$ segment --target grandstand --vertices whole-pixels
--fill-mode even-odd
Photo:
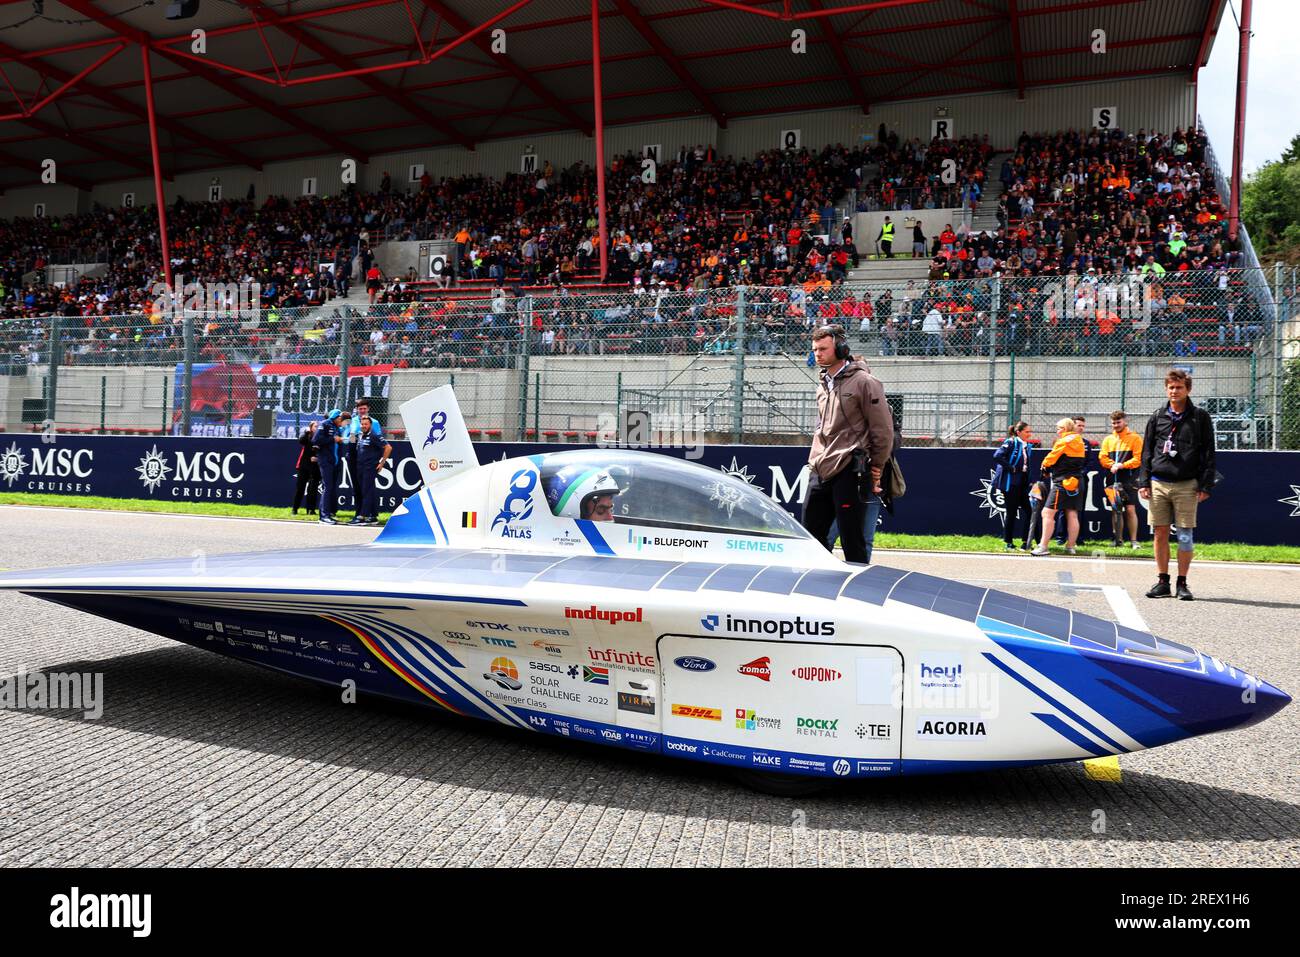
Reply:
[[[1284,277],[1257,262],[1214,149],[1196,114],[1197,80],[1223,21],[1225,0],[799,0],[741,3],[712,0],[530,0],[497,5],[440,2],[204,3],[194,20],[172,24],[153,6],[110,13],[88,0],[53,0],[0,49],[21,113],[8,117],[0,217],[0,423],[5,428],[247,434],[253,399],[238,394],[264,366],[388,369],[393,400],[454,379],[473,428],[486,438],[589,440],[601,417],[633,407],[701,418],[712,437],[794,441],[809,428],[808,331],[838,321],[899,398],[909,442],[987,442],[1012,418],[1155,407],[1160,366],[1195,363],[1199,391],[1223,411],[1221,434],[1245,448],[1279,443]],[[197,309],[160,307],[158,288],[224,289]],[[231,370],[225,389],[195,399],[196,375]],[[320,409],[299,409],[293,428]],[[207,31],[198,53],[191,28]]]

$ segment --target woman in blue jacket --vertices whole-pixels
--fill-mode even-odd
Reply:
[[[994,453],[995,466],[993,484],[995,489],[1002,493],[1005,506],[1004,533],[1005,549],[1013,550],[1013,535],[1023,517],[1022,548],[1028,549],[1028,526],[1032,513],[1029,497],[1029,462],[1033,435],[1028,423],[1022,420],[1013,425],[1008,431],[1008,436]]]

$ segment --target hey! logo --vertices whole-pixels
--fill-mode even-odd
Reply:
[[[436,411],[431,415],[428,435],[421,448],[441,442],[446,438],[446,426],[447,416],[444,411]]]
[[[524,521],[531,517],[533,506],[531,495],[537,483],[538,473],[526,468],[518,471],[513,475],[501,510],[494,519],[491,527],[494,532],[500,527],[502,537],[527,539],[532,537],[532,530],[513,528],[511,522]]]

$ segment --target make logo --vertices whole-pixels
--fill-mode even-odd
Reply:
[[[492,522],[491,531],[496,532],[499,526],[502,537],[528,539],[532,538],[532,530],[515,528],[511,523],[528,521],[533,511],[532,493],[538,480],[538,473],[526,467],[513,474],[502,508]]]
[[[25,473],[27,465],[24,454],[20,451],[15,442],[0,455],[0,479],[4,480],[8,486],[12,487],[13,483]]]
[[[748,663],[740,665],[737,670],[740,674],[758,678],[766,682],[770,682],[771,674],[770,659],[767,655],[756,659]]]
[[[431,415],[430,420],[429,432],[423,444],[422,449],[434,444],[441,442],[446,438],[446,428],[447,416],[444,411],[436,411]]]

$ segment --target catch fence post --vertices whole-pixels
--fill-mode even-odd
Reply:
[[[101,379],[100,414],[100,425],[99,430],[101,435],[105,433],[106,415],[106,390],[107,376],[102,374]]]
[[[187,311],[183,316],[183,341],[184,353],[182,395],[183,404],[181,409],[182,435],[190,437],[192,428],[192,394],[193,362],[195,349],[193,315]]]
[[[732,432],[733,442],[738,445],[743,439],[743,424],[745,345],[745,286],[737,286],[736,291],[736,321],[735,370],[733,388]]]

